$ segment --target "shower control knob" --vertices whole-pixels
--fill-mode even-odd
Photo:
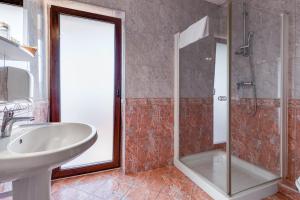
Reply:
[[[227,97],[225,96],[219,96],[218,99],[218,101],[227,101]]]

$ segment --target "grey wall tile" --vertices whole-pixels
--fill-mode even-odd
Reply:
[[[280,14],[287,11],[289,12],[290,22],[290,49],[289,53],[292,57],[295,52],[297,40],[300,36],[295,35],[295,20],[297,15],[295,11],[296,1],[294,0],[267,0],[265,1],[249,0],[247,1],[248,17],[248,31],[254,31],[253,46],[253,59],[255,74],[257,94],[259,98],[278,98],[279,80],[279,66],[280,53],[281,21]],[[241,56],[233,54],[232,65],[233,76],[231,81],[233,86],[232,91],[234,97],[253,97],[253,91],[246,90],[238,93],[236,86],[237,81],[247,81],[251,80],[250,62],[248,58],[244,58]],[[233,6],[233,47],[232,52],[236,51],[243,43],[243,34],[242,1],[235,0]]]
[[[173,97],[173,91],[174,46],[173,35],[177,32],[183,30],[196,21],[207,15],[211,16],[214,32],[218,35],[226,35],[226,14],[227,10],[225,6],[219,7],[204,1],[196,0],[122,0],[76,0],[78,1],[91,4],[126,11],[126,91],[127,97]],[[266,1],[254,0],[248,0],[249,8],[249,31],[255,31],[254,44],[254,61],[256,65],[256,69],[260,76],[257,80],[268,80],[269,83],[278,82],[278,77],[274,76],[269,69],[263,72],[258,66],[264,66],[268,64],[271,68],[278,59],[280,50],[280,13],[288,11],[290,18],[290,57],[300,57],[300,2],[295,0],[270,0]],[[250,77],[249,65],[245,58],[234,56],[233,61],[233,94],[237,97],[236,84],[239,81],[247,81]],[[233,6],[233,52],[242,44],[242,13],[241,1],[235,0]],[[30,22],[29,35],[29,43],[33,45],[37,43],[36,37],[42,33],[37,32],[37,13],[41,12],[39,4],[31,0],[26,0],[24,3],[31,13],[28,17]],[[276,93],[278,85],[273,85],[268,88],[272,91],[267,96],[264,92],[266,85],[256,85],[262,98]],[[36,90],[37,98],[44,97],[39,92],[46,90],[45,86],[37,86]],[[33,63],[33,72],[36,74],[45,74],[44,79],[47,74],[38,72],[44,67],[36,68],[37,63]],[[293,86],[293,91],[297,90],[294,78],[291,82]],[[295,68],[291,63],[291,69]],[[35,85],[40,85],[37,81]],[[299,93],[295,92],[293,94],[297,95]]]
[[[291,77],[293,81],[292,82],[292,98],[298,98],[296,99],[300,98],[300,81],[299,77],[300,73],[300,58],[296,57],[296,58],[291,59],[291,63],[292,65],[293,66],[291,71],[292,73]]]
[[[180,64],[179,70],[180,92],[180,98],[199,98],[212,97],[213,93],[214,85],[215,51],[215,39],[211,36],[204,39],[198,41],[180,50],[180,58],[179,56]],[[210,59],[206,58],[212,58]]]
[[[200,0],[136,0],[76,0],[82,2],[110,8],[122,10],[126,12],[126,96],[133,98],[152,97],[150,98],[161,97],[173,97],[173,87],[174,49],[174,34],[185,29],[193,23],[205,16],[209,15],[213,18],[217,18],[217,6]]]

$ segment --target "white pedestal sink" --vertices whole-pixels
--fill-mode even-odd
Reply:
[[[95,128],[89,125],[77,123],[55,123],[45,125],[13,129],[13,135],[9,138],[0,138],[0,182],[13,181],[13,200],[50,200],[50,189],[51,173],[53,169],[74,158],[82,153],[94,144],[97,139],[97,133]]]

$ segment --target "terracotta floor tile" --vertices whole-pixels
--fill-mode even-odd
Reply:
[[[133,187],[132,187],[122,199],[123,200],[156,200],[156,199],[159,194],[159,192],[155,191],[148,190],[144,188],[135,186]]]
[[[108,180],[92,194],[103,199],[121,199],[129,190],[132,186],[128,184],[124,183],[121,183],[117,181],[112,179],[113,180]]]
[[[178,196],[191,196],[193,192],[195,185],[195,184],[186,178],[182,179],[175,177],[165,177],[166,179],[165,178],[166,187],[163,188],[161,192],[175,197]]]
[[[116,179],[121,173],[120,170],[116,169],[118,170],[103,171],[103,172],[94,173],[80,176],[79,183],[92,183],[96,181],[100,181],[112,179]]]
[[[167,178],[165,177],[168,175],[160,174],[151,173],[147,174],[141,174],[139,177],[138,176],[134,185],[142,188],[145,190],[157,191],[158,192],[167,187],[167,181],[166,183]]]
[[[64,185],[63,181],[54,183],[52,181],[51,188],[51,192],[52,194],[56,192],[65,188],[66,188],[65,183]]]
[[[202,189],[197,186],[174,167],[167,167],[131,175],[125,175],[119,170],[115,170],[97,173],[71,178],[53,181],[52,184],[52,200],[213,200]],[[264,200],[297,200],[281,193],[275,195]],[[4,200],[12,200],[10,197]]]
[[[130,175],[123,174],[120,170],[116,170],[112,173],[114,173],[115,180],[121,183],[125,183],[130,185],[134,185],[136,183],[137,179],[137,175],[132,174]]]
[[[191,197],[192,200],[213,200],[208,194],[201,189],[195,185],[193,189],[193,191]]]
[[[277,193],[276,195],[263,199],[266,200],[296,200],[298,199],[293,199],[289,198],[284,195],[280,193]]]
[[[53,185],[52,184],[54,198],[60,198],[55,200],[62,200],[71,198],[68,191],[77,191],[83,198],[90,199],[97,198],[105,200],[111,199],[134,200],[153,200],[157,199],[188,200],[193,199],[198,200],[200,195],[203,200],[210,199],[207,194],[200,189],[195,185],[174,167],[167,167],[159,169],[131,175],[124,175],[118,170],[108,172],[104,172],[70,179],[66,179],[59,181],[55,181]]]
[[[94,196],[93,196],[89,196],[86,200],[103,200],[98,197]]]
[[[279,193],[284,194],[284,196],[288,197],[289,199],[296,200],[300,200],[300,193],[298,191],[295,187],[293,183],[289,183],[286,182],[279,184]]]
[[[72,188],[82,191],[92,194],[96,193],[96,191],[103,187],[103,185],[109,180],[95,180],[94,182],[90,182],[84,183],[86,182],[81,182],[81,183],[72,187]]]
[[[86,200],[91,197],[90,196],[90,195],[84,192],[71,188],[66,188],[62,189],[53,193],[52,192],[52,196],[53,200]]]
[[[77,185],[82,177],[74,177],[70,178],[57,180],[52,181],[51,185],[52,189],[52,193],[63,188],[70,187]]]
[[[157,200],[191,200],[191,196],[187,195],[181,195],[183,194],[179,195],[175,195],[177,196],[165,194],[164,193],[160,193],[157,198]]]

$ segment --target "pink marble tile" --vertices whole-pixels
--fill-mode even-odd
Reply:
[[[281,193],[277,193],[277,194],[270,197],[263,199],[266,200],[298,200],[296,199],[291,199],[286,196],[285,195]]]
[[[41,123],[48,122],[49,106],[49,105],[48,101],[44,100],[46,101],[38,101],[34,102],[33,110],[33,114],[35,117],[35,123]]]
[[[132,187],[122,199],[125,200],[139,200],[143,199],[148,200],[156,200],[158,195],[159,195],[159,192],[155,191],[152,191],[144,188],[136,187]]]
[[[125,149],[126,150],[124,171],[127,173],[134,173],[142,171],[154,169],[172,164],[173,154],[173,103],[171,99],[126,99],[126,112],[125,123],[126,131],[125,142],[126,140]]]
[[[226,145],[213,145],[213,98],[181,98],[180,101],[179,138],[180,136],[180,156],[184,156],[202,152],[209,150],[217,149],[219,148],[224,149]]]
[[[296,178],[300,176],[300,150],[299,152],[300,144],[300,133],[299,135],[300,127],[300,100],[293,99],[289,101],[288,116],[288,175],[287,180],[293,183],[294,182]]]
[[[55,186],[57,188],[52,193],[52,200],[75,200],[79,199],[84,200],[106,200],[110,199],[127,200],[154,200],[158,199],[199,200],[212,200],[204,191],[199,188],[174,167],[166,167],[138,173],[131,175],[124,175],[120,170],[116,170],[77,177],[68,179],[53,181],[52,190]],[[82,188],[78,187],[78,186],[87,184],[92,189]],[[99,186],[99,180],[105,181]]]
[[[259,99],[257,103],[258,107],[255,117],[249,114],[249,100],[242,99],[239,101],[233,100],[231,106],[231,112],[232,149],[233,155],[278,174],[280,169],[280,142],[278,110],[279,106],[279,100],[273,99]]]

